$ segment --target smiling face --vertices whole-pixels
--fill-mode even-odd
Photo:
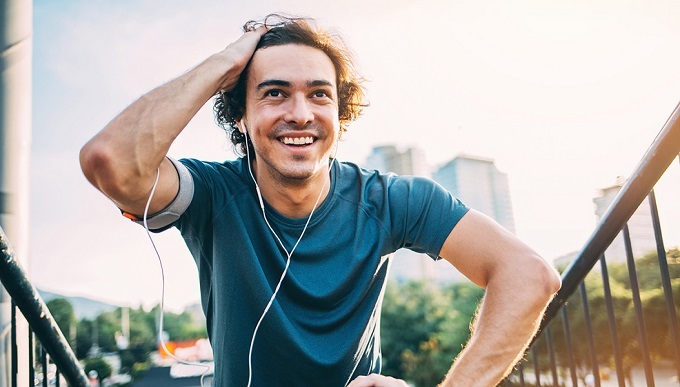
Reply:
[[[330,59],[323,51],[304,45],[287,44],[259,49],[251,59],[246,88],[246,107],[243,119],[257,156],[254,165],[259,181],[270,178],[284,185],[305,185],[313,179],[326,179],[328,175],[328,159],[335,147],[339,132],[338,105],[335,69]]]

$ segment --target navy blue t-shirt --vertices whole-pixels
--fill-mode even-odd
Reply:
[[[380,371],[380,310],[392,254],[401,247],[428,254],[435,259],[451,230],[467,211],[467,207],[433,181],[417,177],[402,177],[365,170],[351,163],[335,162],[331,170],[331,186],[328,196],[317,208],[301,241],[293,253],[288,272],[271,308],[265,317],[256,336],[252,354],[253,386],[343,386],[358,376]],[[220,164],[189,159],[180,160],[191,173],[194,183],[194,197],[189,207],[174,225],[180,230],[197,264],[203,309],[206,315],[208,331],[215,358],[215,386],[246,386],[248,378],[248,351],[255,326],[274,291],[286,264],[286,255],[265,223],[255,188],[245,160],[241,159]],[[288,250],[295,244],[306,223],[307,218],[293,219],[282,215],[265,203],[267,219]]]

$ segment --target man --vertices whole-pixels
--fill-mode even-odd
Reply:
[[[304,385],[403,386],[404,382],[380,375],[379,315],[391,254],[402,246],[446,260],[486,291],[469,344],[452,365],[442,384],[446,386],[494,386],[508,373],[535,332],[546,304],[559,287],[559,277],[536,253],[490,219],[466,207],[439,186],[426,179],[385,175],[333,160],[338,140],[346,125],[358,116],[363,106],[363,91],[343,43],[303,19],[267,18],[264,24],[246,23],[244,36],[185,74],[147,93],[117,116],[81,150],[81,164],[86,177],[129,217],[139,221],[148,211],[150,228],[158,231],[175,225],[181,232],[198,266],[202,300],[216,361],[215,380],[217,385],[300,386]],[[187,159],[178,162],[166,157],[170,145],[196,112],[215,94],[217,120],[246,157],[219,164]]]

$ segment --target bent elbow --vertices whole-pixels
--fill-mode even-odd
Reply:
[[[125,190],[125,179],[120,177],[117,168],[118,163],[112,149],[92,140],[81,148],[79,158],[81,169],[89,182],[104,194],[111,198],[121,196]]]
[[[540,295],[545,299],[549,301],[559,290],[561,287],[561,278],[556,270],[551,266],[542,258],[538,256],[539,263],[535,264],[536,270],[536,277],[537,289]]]
[[[80,151],[79,158],[81,169],[83,173],[89,182],[99,189],[100,189],[100,182],[104,176],[110,175],[105,171],[110,168],[110,157],[108,156],[108,152],[92,140],[91,140],[82,147]]]

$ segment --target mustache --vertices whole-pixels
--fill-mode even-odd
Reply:
[[[280,123],[276,125],[270,133],[270,137],[275,138],[281,136],[285,134],[289,134],[294,132],[301,131],[312,133],[315,137],[320,138],[324,138],[328,136],[325,130],[323,130],[319,124],[314,122],[310,122],[302,126],[285,123]]]

